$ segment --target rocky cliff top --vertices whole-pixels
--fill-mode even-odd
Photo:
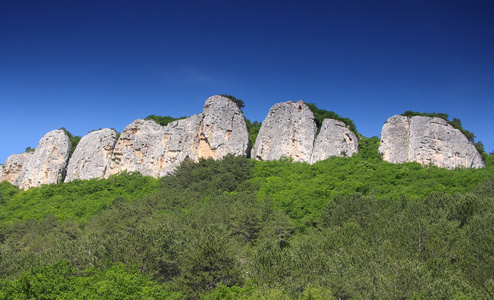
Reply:
[[[326,159],[331,156],[350,156],[354,153],[358,152],[358,140],[354,133],[342,122],[331,119],[324,119],[321,129],[316,139],[317,128],[313,113],[303,100],[297,102],[291,101],[275,104],[270,110],[266,118],[262,123],[261,128],[251,155],[254,158],[260,160],[271,160],[278,159],[282,157],[289,157],[296,161],[312,163]]]
[[[103,178],[109,170],[109,162],[112,155],[117,135],[116,131],[111,129],[106,128],[100,130],[94,131],[83,137],[81,139],[71,157],[67,168],[67,172],[65,182],[72,181],[76,179],[85,180],[95,178]]]
[[[479,168],[484,167],[484,163],[480,154],[472,143],[467,139],[463,133],[453,127],[445,119],[434,117],[419,116],[407,117],[408,116],[395,115],[388,119],[384,125],[381,134],[381,144],[379,148],[379,152],[382,156],[383,160],[394,163],[413,162],[418,162],[423,165],[434,165],[439,167],[452,169],[457,167],[474,168]]]
[[[119,138],[114,130],[104,129],[92,132],[82,138],[69,161],[71,146],[69,138],[63,130],[54,130],[42,137],[35,151],[10,156],[4,166],[0,166],[0,181],[7,181],[24,189],[61,181],[65,177],[66,182],[78,179],[102,178],[124,171],[137,171],[144,175],[159,177],[174,171],[177,166],[187,158],[197,161],[202,158],[220,159],[228,154],[249,155],[249,134],[244,116],[237,104],[228,98],[217,95],[206,99],[202,113],[171,122],[164,126],[150,120],[139,119],[126,126]],[[314,163],[332,156],[351,156],[358,151],[358,138],[345,123],[332,119],[323,119],[318,135],[313,112],[303,101],[289,101],[274,104],[262,124],[256,141],[250,153],[252,158],[259,160],[273,160],[285,157],[301,162]],[[484,166],[481,156],[464,134],[441,118],[422,116],[409,117],[397,115],[388,119],[382,130],[379,151],[385,161],[396,163],[416,161],[424,165],[434,165],[445,168],[467,167],[479,168]]]
[[[49,132],[41,139],[32,156],[23,167],[21,175],[22,181],[19,185],[21,189],[26,189],[30,187],[38,187],[43,184],[56,183],[60,182],[65,173],[71,148],[70,139],[63,130],[54,130]]]

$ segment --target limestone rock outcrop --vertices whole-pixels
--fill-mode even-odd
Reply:
[[[382,156],[383,160],[393,163],[414,162],[418,162],[423,165],[434,165],[443,168],[453,169],[458,167],[473,168],[481,168],[485,166],[481,156],[472,143],[457,129],[453,128],[445,119],[421,116],[408,117],[399,115],[395,115],[387,120],[382,129],[381,136],[381,144],[379,148],[379,152]]]
[[[117,134],[115,130],[106,128],[91,132],[80,140],[70,159],[67,169],[67,173],[64,181],[69,182],[76,179],[83,180],[105,177],[107,172],[109,172],[110,162],[116,140]]]
[[[340,121],[332,119],[324,119],[322,126],[315,142],[313,151],[311,157],[311,163],[326,159],[332,156],[352,156],[353,154],[358,152],[358,140],[354,133],[350,130],[346,124]]]
[[[105,174],[106,178],[107,176],[125,171],[132,172],[137,171],[146,176],[152,176],[157,177],[158,160],[157,159],[161,153],[162,149],[162,145],[161,141],[163,134],[163,127],[151,120],[146,120],[138,119],[126,127],[122,132],[115,146],[111,160],[110,172]]]
[[[266,118],[262,123],[261,127],[254,146],[251,153],[251,157],[260,160],[275,160],[284,157],[291,157],[295,161],[306,162],[310,162],[314,144],[317,129],[313,113],[303,101],[294,102],[293,100],[275,104],[270,110]]]
[[[183,119],[172,122],[166,126],[162,126],[150,120],[137,120],[125,128],[116,144],[112,158],[110,171],[108,175],[114,174],[124,171],[138,171],[142,174],[157,177],[166,175],[175,169],[184,159],[189,158],[196,161],[200,158],[210,158],[219,159],[230,153],[236,155],[246,155],[248,147],[248,133],[245,119],[242,112],[234,102],[222,96],[213,96],[207,99],[202,113]]]
[[[26,152],[19,154],[14,154],[8,157],[5,164],[2,169],[3,173],[0,177],[0,181],[6,181],[14,185],[19,185],[23,178],[20,176],[22,172],[23,168],[33,156],[33,152]]]
[[[32,187],[38,187],[43,184],[57,183],[61,181],[65,171],[71,149],[71,144],[69,138],[63,130],[52,130],[43,136],[35,150],[32,156],[24,166],[20,176],[23,178],[19,185],[20,189],[26,189]]]

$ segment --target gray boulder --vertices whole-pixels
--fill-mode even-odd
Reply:
[[[22,182],[20,184],[20,189],[26,189],[32,187],[38,187],[43,184],[57,183],[61,181],[66,169],[67,164],[71,148],[71,144],[69,138],[63,130],[52,130],[43,136],[35,150],[30,160],[25,164],[21,173]]]
[[[332,119],[324,119],[322,126],[315,142],[310,162],[314,163],[321,160],[324,160],[332,156],[352,156],[353,154],[358,152],[358,140],[354,133],[351,131],[345,123]]]
[[[220,96],[213,96],[207,99],[202,113],[181,120],[173,121],[165,127],[148,120],[137,120],[125,128],[116,144],[111,164],[110,175],[124,171],[138,171],[142,174],[156,177],[163,176],[173,171],[181,162],[187,158],[197,161],[201,158],[207,158],[220,159],[228,154],[241,155],[246,155],[248,147],[248,132],[244,116],[236,104],[227,98]]]
[[[23,178],[20,176],[22,172],[23,168],[33,156],[33,152],[26,152],[19,154],[14,154],[8,157],[5,164],[2,168],[3,173],[0,177],[0,181],[6,181],[14,185],[19,186]]]
[[[305,103],[301,100],[297,102],[291,101],[275,104],[270,110],[266,118],[263,122],[254,146],[251,153],[251,157],[260,160],[275,160],[284,157],[290,157],[295,161],[306,162],[310,162],[317,129],[313,113]]]
[[[379,148],[379,152],[382,156],[383,160],[393,163],[414,162],[418,162],[423,165],[434,165],[443,168],[453,169],[458,167],[473,168],[480,168],[484,167],[484,163],[480,154],[475,147],[461,132],[450,125],[444,119],[421,116],[408,117],[399,115],[395,115],[389,119],[384,125],[381,134],[381,144]]]
[[[95,178],[104,178],[109,171],[110,161],[116,141],[117,132],[111,129],[106,128],[100,130],[94,131],[83,137],[78,144],[69,161],[67,169],[67,174],[65,178],[65,182],[69,182],[75,180],[75,179],[84,180]]]
[[[143,175],[157,177],[159,170],[159,163],[158,159],[162,152],[162,146],[161,142],[163,135],[163,127],[151,120],[146,120],[138,119],[126,127],[122,132],[115,146],[111,160],[110,172],[105,173],[106,177],[113,174],[119,173],[123,171],[133,172],[138,171]]]

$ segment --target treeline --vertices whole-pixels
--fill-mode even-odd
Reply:
[[[123,174],[100,180],[78,181],[20,191],[6,183],[1,183],[0,226],[0,299],[75,299],[79,298],[114,299],[360,299],[490,299],[494,292],[494,168],[446,170],[412,163],[397,165],[386,163],[372,156],[366,147],[375,147],[375,139],[366,139],[360,154],[351,158],[333,158],[311,165],[284,160],[260,162],[241,157],[228,156],[221,160],[203,159],[196,163],[187,159],[173,174],[158,180],[136,174]],[[79,214],[73,212],[78,205],[86,208]]]

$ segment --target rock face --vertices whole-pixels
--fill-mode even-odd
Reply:
[[[105,174],[107,178],[111,174],[119,173],[123,171],[127,171],[131,172],[138,171],[143,175],[147,175],[157,177],[158,159],[162,149],[161,140],[163,133],[163,127],[151,120],[144,120],[138,119],[126,127],[122,132],[115,146],[111,162],[110,172]]]
[[[260,160],[275,160],[284,157],[291,157],[295,161],[306,162],[310,162],[317,129],[313,113],[303,101],[294,102],[289,100],[288,102],[278,103],[271,108],[266,118],[262,123],[255,145],[251,153],[251,157]]]
[[[251,153],[251,157],[260,160],[275,160],[284,157],[289,157],[296,161],[312,163],[329,158],[331,156],[350,156],[354,153],[358,152],[358,142],[357,138],[344,123],[333,119],[324,119],[320,132],[316,138],[317,128],[313,113],[303,101],[294,102],[289,101],[282,103],[277,103],[270,110],[266,118],[262,123],[255,145]]]
[[[110,161],[116,141],[117,133],[111,129],[106,128],[100,130],[94,131],[83,137],[78,144],[70,159],[67,169],[67,174],[64,182],[69,182],[76,179],[85,180],[95,178],[103,178],[109,170]]]
[[[156,177],[163,176],[174,170],[184,159],[189,158],[196,161],[201,158],[210,158],[219,159],[230,153],[237,155],[246,155],[248,147],[248,132],[244,116],[236,104],[227,98],[220,96],[214,96],[207,99],[202,113],[184,119],[171,122],[166,126],[162,126],[150,120],[137,120],[125,128],[116,144],[112,158],[109,176],[124,171],[138,171],[142,174]]]
[[[439,167],[451,169],[459,167],[474,168],[481,168],[485,166],[481,156],[471,142],[458,130],[448,124],[448,122],[440,118],[436,118],[420,116],[409,117],[396,115],[387,120],[383,127],[381,134],[381,144],[379,148],[379,152],[382,156],[384,160],[393,163],[414,162],[418,162],[423,165],[434,165]]]
[[[23,178],[20,176],[22,172],[23,168],[33,156],[33,152],[26,152],[19,154],[14,154],[9,156],[5,164],[2,169],[3,173],[0,177],[0,181],[6,181],[14,185],[19,185]]]
[[[70,140],[63,130],[54,130],[49,132],[41,139],[32,156],[24,167],[20,175],[23,178],[19,185],[21,189],[26,189],[32,187],[38,187],[42,184],[56,183],[60,182],[66,169],[67,163],[71,148]]]
[[[332,119],[324,119],[322,126],[315,142],[310,162],[314,163],[321,160],[324,160],[332,156],[351,156],[353,154],[358,152],[358,140],[354,133],[348,128],[346,124],[340,121]]]

